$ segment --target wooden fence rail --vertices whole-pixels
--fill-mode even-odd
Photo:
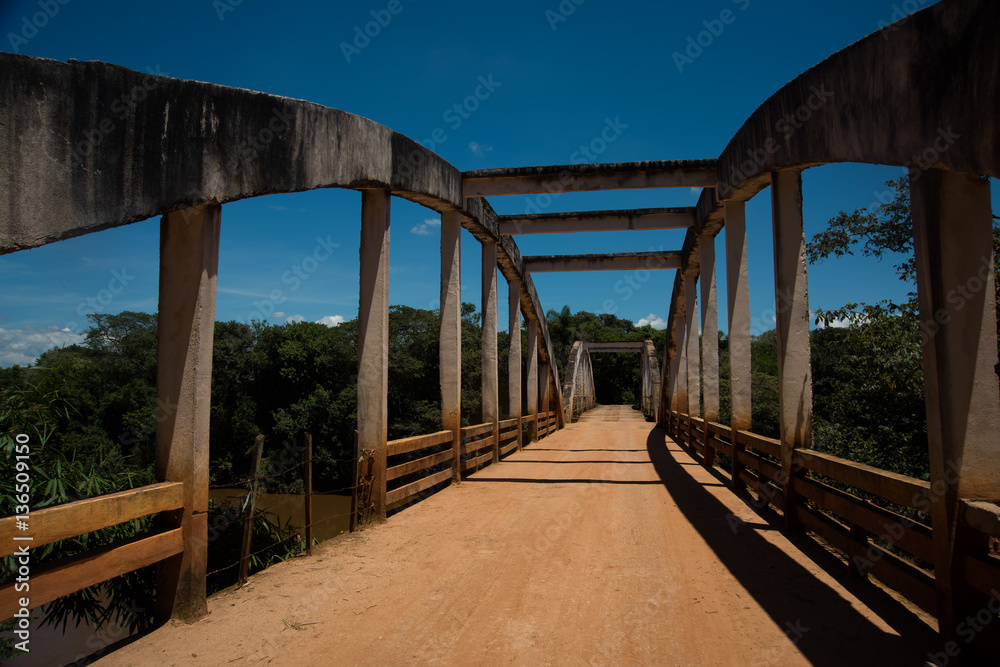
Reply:
[[[934,573],[935,552],[932,528],[922,518],[930,508],[934,493],[929,482],[880,469],[810,449],[793,450],[796,502],[787,508],[785,493],[787,481],[780,465],[781,441],[676,412],[671,410],[665,421],[674,439],[702,457],[706,466],[716,451],[732,458],[729,474],[735,492],[744,493],[747,485],[756,491],[759,505],[772,504],[784,513],[792,513],[797,522],[846,555],[856,576],[873,575],[930,613],[936,610]],[[963,555],[962,565],[968,585],[986,596],[1000,589],[1000,560],[980,549],[981,553]],[[993,504],[962,501],[962,521],[973,534],[980,534],[979,545],[1000,537],[1000,508]],[[925,513],[903,515],[904,510]]]

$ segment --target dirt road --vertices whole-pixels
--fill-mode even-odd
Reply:
[[[272,663],[278,665],[782,665],[922,665],[934,635],[922,618],[869,584],[831,577],[825,570],[843,567],[805,536],[787,537],[767,524],[717,478],[630,408],[604,407],[587,414],[584,419],[390,519],[386,524],[324,543],[312,556],[273,566],[241,590],[221,594],[209,600],[210,615],[196,624],[167,626],[101,660],[100,665],[219,665]]]

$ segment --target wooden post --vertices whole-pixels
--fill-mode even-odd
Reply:
[[[812,413],[812,397],[810,319],[807,280],[806,244],[803,224],[801,172],[796,170],[772,172],[772,206],[775,278],[777,346],[782,473],[786,529],[797,529],[799,525],[796,514],[798,499],[795,489],[794,449],[808,447],[811,441]]]
[[[964,608],[966,540],[960,519],[960,499],[994,501],[1000,497],[1000,447],[997,433],[1000,417],[998,378],[994,370],[997,360],[995,281],[989,180],[976,175],[931,169],[926,171],[910,170],[910,180],[929,447],[935,575],[939,629],[944,638],[965,644],[956,627],[971,609]]]
[[[439,370],[442,406],[442,429],[452,431],[452,484],[461,482],[461,355],[461,214],[456,211],[441,214],[441,260],[439,364]]]
[[[258,435],[255,440],[254,452],[252,461],[248,499],[241,553],[239,564],[238,587],[242,587],[248,578],[248,568],[251,549],[253,527],[253,523],[258,485],[259,468],[264,441],[264,435]]]
[[[732,201],[725,204],[726,261],[729,337],[730,399],[733,454],[731,468],[731,477],[734,492],[743,493],[747,487],[739,480],[744,468],[737,456],[737,430],[751,431],[751,337],[745,217],[745,202]],[[743,451],[742,444],[739,451]]]
[[[182,510],[160,514],[159,521],[169,527],[182,527],[184,551],[161,562],[157,566],[155,617],[160,624],[171,618],[194,621],[207,613],[206,584],[208,529],[209,432],[216,287],[221,219],[221,205],[205,204],[164,215],[161,221],[157,367],[157,422],[155,452],[155,472],[158,482],[184,482],[184,502]]]
[[[312,488],[313,476],[312,437],[311,433],[305,433],[304,438],[305,449],[304,478],[305,493],[304,498],[305,502],[304,511],[306,550],[307,555],[312,555],[313,536],[312,519],[312,500],[313,486]]]
[[[385,521],[387,424],[389,259],[390,213],[391,194],[386,190],[362,189],[362,215],[360,257],[360,287],[358,349],[357,425],[359,441],[356,456],[360,457],[364,451],[373,452],[374,462],[368,521],[375,523]]]

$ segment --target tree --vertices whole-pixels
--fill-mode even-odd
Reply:
[[[849,303],[838,309],[817,312],[817,322],[828,326],[837,320],[849,322],[846,330],[821,329],[813,332],[814,426],[815,446],[840,456],[899,473],[926,479],[928,474],[926,418],[923,391],[922,355],[916,294],[911,292],[906,302],[897,304],[887,300],[876,304]],[[887,181],[892,197],[873,208],[858,209],[851,214],[842,211],[828,223],[827,229],[815,235],[806,248],[810,263],[854,253],[858,247],[865,256],[881,259],[894,256],[899,279],[914,286],[916,277],[908,178]],[[1000,253],[1000,229],[994,215],[993,254]],[[1000,306],[1000,289],[996,297]]]

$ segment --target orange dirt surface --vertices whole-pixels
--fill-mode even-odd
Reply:
[[[925,618],[870,583],[846,578],[846,567],[805,535],[785,536],[727,488],[721,475],[707,470],[660,430],[626,406],[609,406],[590,411],[581,420],[389,519],[387,523],[322,543],[311,556],[279,564],[255,576],[245,588],[224,592],[209,600],[210,615],[191,625],[172,623],[102,659],[98,665],[221,665],[244,664],[308,665],[842,665],[922,665],[936,638]]]

